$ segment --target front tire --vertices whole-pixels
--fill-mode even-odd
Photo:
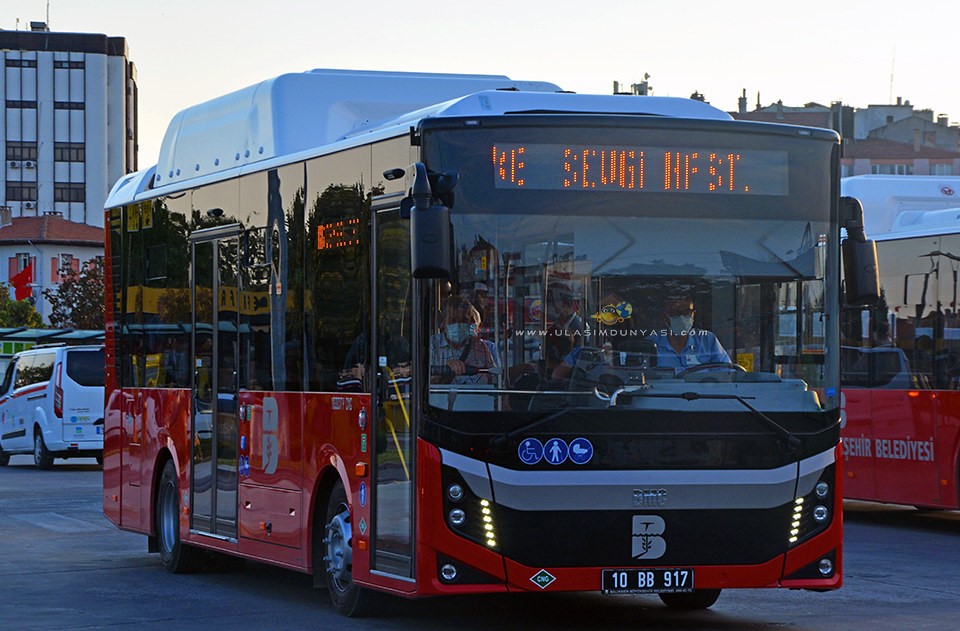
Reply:
[[[157,491],[155,511],[156,521],[156,536],[162,563],[170,573],[193,573],[201,568],[203,557],[202,550],[183,543],[180,538],[179,509],[180,504],[175,463],[171,460],[165,463]]]
[[[352,527],[349,506],[343,485],[339,481],[331,491],[326,510],[322,541],[315,541],[315,557],[322,555],[315,563],[315,572],[323,572],[333,608],[339,613],[348,617],[364,617],[377,613],[376,595],[352,582]]]
[[[54,455],[46,448],[41,431],[36,429],[34,439],[34,447],[33,454],[35,466],[41,470],[48,470],[52,468],[54,460]]]
[[[660,593],[659,598],[669,609],[688,610],[700,610],[710,608],[717,600],[721,592],[721,589],[702,589],[687,593]]]

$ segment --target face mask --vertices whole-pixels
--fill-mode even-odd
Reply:
[[[446,325],[446,337],[451,343],[459,345],[469,339],[476,331],[476,324],[460,323]]]
[[[679,334],[690,331],[693,326],[693,315],[683,315],[679,316],[669,317],[670,329],[673,334]]]

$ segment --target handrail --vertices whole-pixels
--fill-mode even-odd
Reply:
[[[408,430],[411,426],[409,413],[407,409],[394,372],[387,365],[382,366],[387,372],[390,379],[396,391],[397,397],[404,419],[407,424]],[[395,427],[384,412],[383,418],[393,438],[401,464],[404,470],[407,480],[411,480],[409,470],[396,434]]]

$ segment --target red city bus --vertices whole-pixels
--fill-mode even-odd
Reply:
[[[591,591],[657,594],[671,608],[709,608],[724,588],[782,587],[827,590],[841,586],[839,333],[840,257],[839,138],[832,131],[740,122],[703,102],[672,98],[575,95],[548,84],[499,77],[332,71],[285,75],[180,112],[164,139],[158,165],[118,181],[107,203],[108,316],[103,511],[120,528],[144,534],[170,572],[192,571],[209,552],[255,559],[313,575],[344,615],[367,614],[382,593],[409,597],[508,591]]]
[[[846,308],[843,327],[842,374],[847,420],[843,435],[845,477],[844,493],[847,498],[943,509],[960,509],[960,316],[957,312],[958,276],[960,265],[960,176],[890,176],[871,175],[843,178],[841,190],[863,202],[866,231],[876,240],[882,287],[881,300],[871,308]]]

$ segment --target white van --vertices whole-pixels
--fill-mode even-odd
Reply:
[[[50,469],[55,458],[95,457],[102,465],[104,409],[104,374],[105,358],[103,346],[39,346],[15,355],[8,366],[0,388],[0,466],[8,465],[11,454],[33,454],[35,465],[40,469]]]

